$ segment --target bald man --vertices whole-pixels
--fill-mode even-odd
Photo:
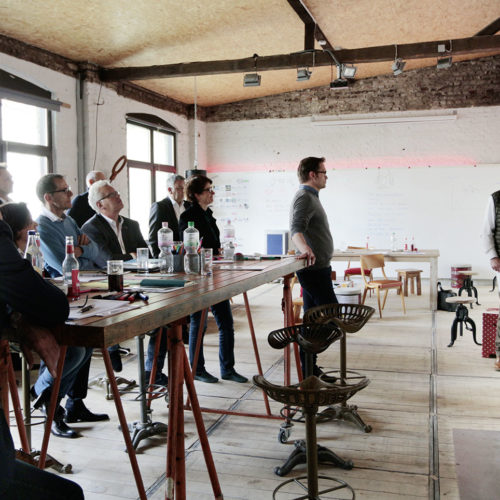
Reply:
[[[88,190],[93,183],[100,180],[105,180],[106,178],[105,174],[101,171],[91,171],[87,174],[86,179],[87,190],[86,192],[76,196],[72,201],[72,206],[68,213],[76,222],[80,228],[85,222],[95,215],[95,211],[90,206],[88,202]]]

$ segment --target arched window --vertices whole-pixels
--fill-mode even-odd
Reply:
[[[176,172],[176,137],[178,130],[162,119],[153,115],[148,114],[130,113],[127,117],[127,155],[130,217],[138,221],[145,237],[149,231],[149,213],[151,204],[155,201],[163,198],[167,195],[166,180],[169,173]]]

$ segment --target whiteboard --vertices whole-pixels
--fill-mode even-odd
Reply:
[[[482,249],[480,234],[488,196],[500,188],[500,165],[478,166],[411,168],[349,169],[329,171],[327,187],[320,192],[320,198],[328,215],[335,248],[342,249],[349,245],[363,246],[368,236],[372,248],[390,248],[390,233],[395,232],[399,248],[414,237],[415,247],[423,249],[438,249],[440,253],[438,277],[449,279],[451,266],[470,264],[479,275],[475,278],[488,279],[494,276]],[[214,181],[216,193],[213,209],[221,227],[228,218],[235,225],[238,249],[244,253],[265,252],[265,230],[287,230],[289,226],[289,213],[290,203],[299,185],[295,171],[262,171],[237,173],[225,172],[208,174]],[[344,263],[335,263],[334,268],[343,275]],[[422,262],[423,275],[428,277],[428,266]]]

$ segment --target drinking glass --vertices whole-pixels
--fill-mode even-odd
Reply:
[[[148,271],[149,257],[149,252],[148,248],[137,248],[137,269],[139,273],[147,273]]]
[[[108,260],[107,263],[108,287],[109,291],[123,292],[123,260]]]
[[[212,273],[213,251],[214,250],[210,248],[204,249],[206,248],[202,248],[201,251],[203,256],[202,260],[203,264],[202,274],[207,275],[211,275]]]

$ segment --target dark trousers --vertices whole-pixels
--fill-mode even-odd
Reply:
[[[334,303],[338,303],[333,287],[331,276],[331,266],[320,269],[304,269],[296,272],[297,277],[303,290],[303,309],[304,313],[313,307]],[[305,356],[301,348],[300,355],[303,372],[305,367]],[[317,355],[313,355],[313,364],[316,366]]]
[[[233,319],[229,299],[214,305],[210,308],[215,319],[219,330],[219,354],[220,370],[222,376],[231,374],[234,370],[234,336]],[[201,319],[201,311],[191,315],[190,320],[189,343],[189,354],[191,366],[193,364],[196,346]],[[202,339],[196,371],[197,373],[201,373],[205,368],[205,361],[203,353],[203,341]],[[203,335],[205,335],[206,325],[206,320],[203,329]]]
[[[88,390],[88,383],[90,366],[93,349],[91,348],[86,348],[86,360],[79,370],[76,376],[75,380],[73,384],[68,391],[68,399],[66,403],[66,409],[72,409],[73,401],[78,400],[82,400],[86,398]]]

